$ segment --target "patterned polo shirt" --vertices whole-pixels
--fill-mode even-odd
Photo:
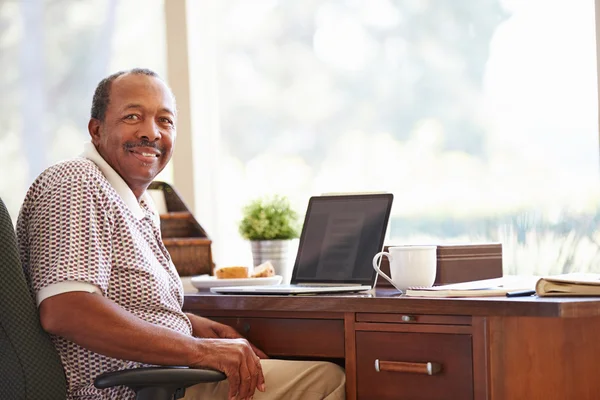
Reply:
[[[161,237],[158,216],[154,213],[150,198],[146,193],[139,202],[119,175],[109,166],[89,143],[86,148],[86,156],[59,163],[44,171],[36,180],[28,191],[17,222],[17,233],[21,260],[32,293],[40,302],[51,295],[73,290],[68,284],[86,286],[99,293],[145,321],[191,335],[192,331],[191,323],[182,311],[183,287]],[[59,336],[50,336],[61,358],[68,385],[68,399],[134,399],[135,395],[129,388],[121,387],[99,390],[92,385],[95,377],[104,372],[145,366],[140,363],[113,358],[97,354]],[[42,299],[38,296],[45,291]]]

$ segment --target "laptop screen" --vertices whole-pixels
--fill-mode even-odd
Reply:
[[[372,285],[375,280],[375,272],[372,266],[372,259],[376,253],[382,250],[386,230],[390,214],[393,195],[388,194],[322,196],[311,197],[303,225],[291,283],[336,283]]]

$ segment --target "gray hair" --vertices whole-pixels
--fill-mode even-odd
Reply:
[[[95,90],[93,97],[91,111],[91,118],[103,121],[105,117],[106,112],[110,99],[111,86],[113,81],[120,76],[127,74],[144,75],[162,79],[157,73],[149,69],[143,68],[134,68],[129,70],[125,70],[114,73],[107,77],[101,80]]]

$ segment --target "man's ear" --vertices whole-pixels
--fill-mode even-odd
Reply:
[[[92,118],[89,121],[88,126],[88,130],[92,140],[92,143],[97,144],[100,140],[100,135],[101,123],[98,119]]]

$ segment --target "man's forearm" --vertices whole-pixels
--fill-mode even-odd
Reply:
[[[200,340],[168,328],[149,323],[130,313],[110,300],[99,295],[82,292],[68,292],[44,300],[39,307],[43,327],[50,333],[61,336],[83,347],[100,354],[115,358],[159,365],[193,365],[197,362]]]

